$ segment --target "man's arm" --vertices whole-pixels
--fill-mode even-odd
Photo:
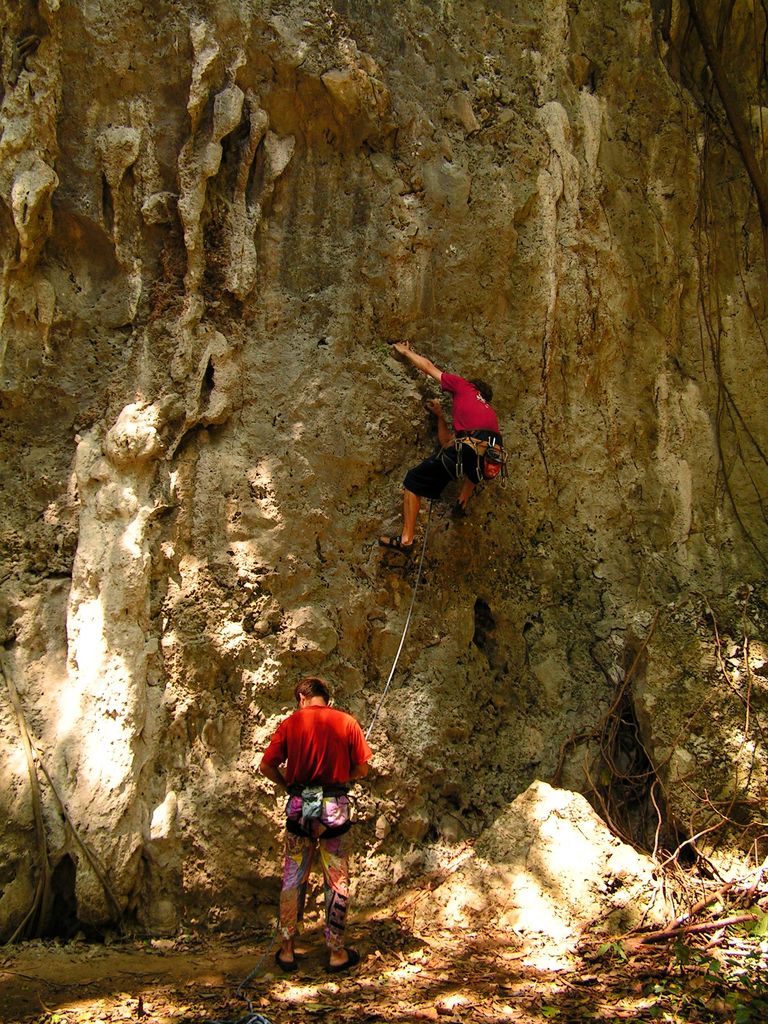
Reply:
[[[427,358],[412,351],[408,342],[399,342],[392,345],[395,351],[406,358],[414,366],[426,375],[432,377],[439,383],[443,372],[433,363]]]
[[[262,760],[259,770],[264,776],[278,786],[287,790],[287,785],[286,780],[279,768]]]
[[[368,762],[357,765],[355,765],[351,768],[349,776],[349,781],[360,779],[368,775],[369,771],[369,766]]]

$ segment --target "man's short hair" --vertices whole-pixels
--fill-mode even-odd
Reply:
[[[473,385],[480,393],[484,400],[490,403],[493,397],[493,391],[491,386],[485,381],[481,379],[473,379],[468,382]]]
[[[296,702],[300,701],[301,695],[308,699],[315,697],[321,697],[328,703],[330,696],[330,689],[327,683],[322,679],[318,677],[309,676],[303,678],[297,683],[294,691]]]

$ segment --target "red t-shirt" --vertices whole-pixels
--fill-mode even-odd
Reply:
[[[452,419],[455,431],[487,430],[498,433],[499,429],[498,419],[493,409],[474,386],[466,380],[456,375],[443,372],[440,379],[440,385],[442,390],[452,393],[453,399]]]
[[[323,705],[312,705],[296,710],[280,723],[263,756],[263,761],[276,768],[287,761],[285,775],[287,784],[345,784],[349,782],[352,767],[365,763],[370,759],[372,752],[357,721],[348,713]]]

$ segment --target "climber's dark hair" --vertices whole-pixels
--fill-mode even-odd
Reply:
[[[477,389],[485,401],[491,403],[493,396],[493,391],[491,386],[486,381],[479,379],[471,379],[469,382]]]
[[[330,688],[322,678],[309,676],[303,678],[297,683],[294,692],[297,704],[302,696],[308,699],[314,697],[321,697],[328,703],[330,696]]]

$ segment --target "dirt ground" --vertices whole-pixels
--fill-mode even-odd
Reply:
[[[82,1024],[133,1021],[149,1024],[262,1023],[257,1014],[272,1024],[338,1024],[381,1021],[415,1024],[426,1021],[466,1022],[616,1021],[763,1021],[763,1001],[693,967],[674,966],[668,950],[645,950],[642,955],[628,955],[617,944],[591,943],[579,952],[564,953],[504,932],[412,931],[407,915],[378,912],[367,919],[355,919],[351,939],[363,959],[348,975],[327,976],[319,921],[310,924],[297,948],[303,955],[296,973],[282,974],[272,962],[276,943],[269,933],[126,941],[99,945],[38,940],[3,949],[0,959],[0,1020],[5,1024]],[[242,996],[236,991],[253,971]]]

